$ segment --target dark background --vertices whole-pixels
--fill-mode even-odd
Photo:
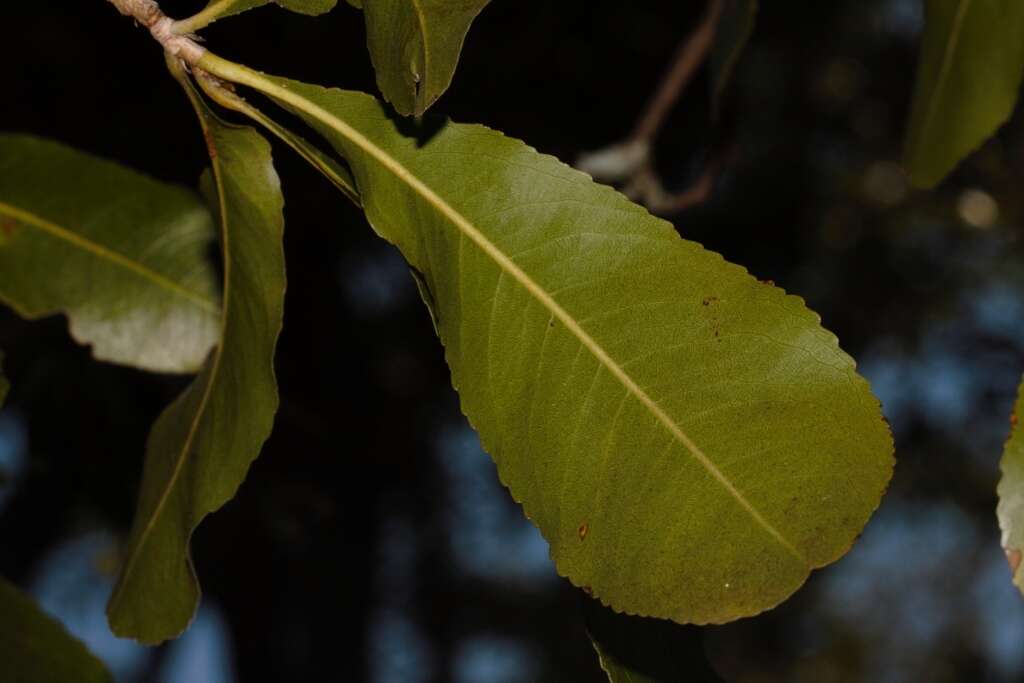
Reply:
[[[380,683],[602,681],[583,623],[584,598],[553,572],[544,543],[497,482],[492,465],[460,414],[440,349],[404,264],[341,196],[286,149],[274,146],[286,197],[288,285],[286,321],[277,360],[282,402],[274,433],[235,500],[200,526],[192,546],[205,597],[197,622],[181,641],[150,651],[106,634],[103,609],[134,506],[147,428],[187,381],[97,363],[69,340],[63,318],[28,324],[0,310],[0,340],[13,390],[0,427],[0,573],[25,587],[101,655],[124,681],[338,680]],[[999,455],[1024,357],[1024,259],[1020,242],[1024,145],[1017,119],[933,193],[910,190],[898,165],[922,19],[918,0],[775,1],[766,3],[718,124],[710,118],[706,73],[693,81],[657,141],[658,166],[670,186],[684,189],[701,171],[710,150],[733,145],[737,152],[706,204],[671,217],[681,233],[806,299],[872,382],[896,435],[898,464],[890,492],[853,551],[772,612],[722,627],[673,629],[671,635],[693,681],[713,670],[726,681],[1024,681],[1024,604],[1010,583],[994,514]],[[485,123],[566,160],[621,139],[631,129],[675,49],[705,9],[695,0],[494,1],[473,25],[453,87],[435,108],[459,121]],[[4,2],[0,10],[5,56],[0,63],[0,128],[46,135],[171,181],[194,185],[204,164],[204,146],[184,97],[166,73],[156,44],[102,0],[60,3]],[[316,20],[269,7],[218,23],[203,33],[219,54],[264,70],[322,84],[375,91],[360,14],[343,3]],[[201,8],[201,0],[164,0],[165,12],[181,18]]]

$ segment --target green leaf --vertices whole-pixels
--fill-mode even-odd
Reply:
[[[611,683],[700,683],[721,681],[707,663],[703,650],[701,629],[694,626],[683,626],[666,621],[618,614],[590,599],[585,606],[587,630],[602,667]]]
[[[997,488],[998,500],[997,515],[1002,533],[1002,544],[1012,572],[1013,583],[1024,593],[1024,568],[1021,560],[1024,553],[1024,439],[1019,418],[1024,407],[1024,383],[1021,384],[1011,419],[1012,430],[1005,447],[1001,463],[1002,477]]]
[[[1024,72],[1024,4],[1018,0],[927,0],[925,4],[925,28],[911,113],[905,160],[912,183],[922,187],[934,187],[967,155],[977,148],[1007,120],[1014,109]]]
[[[712,105],[716,111],[741,55],[753,33],[758,7],[758,0],[725,0],[724,8],[719,20],[709,62],[711,71]]]
[[[679,236],[671,225],[556,160],[482,126],[447,124],[428,139],[404,137],[381,103],[369,96],[265,76],[207,53],[198,66],[258,90],[294,111],[329,140],[351,166],[368,218],[378,233],[398,246],[432,296],[436,322],[463,409],[497,463],[500,476],[548,541],[557,570],[619,611],[691,622],[722,622],[760,612],[779,603],[803,583],[810,571],[844,555],[878,504],[892,470],[892,442],[877,402],[850,360],[802,302]]]
[[[153,644],[180,634],[187,626],[198,604],[199,589],[190,557],[189,538],[204,516],[218,509],[234,495],[270,433],[278,402],[272,357],[282,322],[285,282],[282,243],[282,198],[268,143],[252,129],[223,124],[193,95],[211,153],[214,191],[220,210],[221,243],[224,259],[223,341],[190,387],[160,416],[150,435],[138,506],[124,565],[107,608],[113,633]]]
[[[447,90],[453,78],[465,38],[472,22],[490,0],[362,0],[361,5],[365,14],[369,52],[377,75],[378,86],[386,98],[401,115],[421,115]]]
[[[27,596],[5,579],[0,578],[0,677],[6,683],[112,683],[113,679],[102,663],[77,639],[70,635],[60,623],[45,613]]]
[[[219,309],[215,272],[206,255],[214,233],[210,213],[195,193],[148,178],[114,163],[79,152],[55,142],[24,135],[0,134],[0,300],[26,318],[35,319],[63,312],[68,315],[71,335],[82,344],[90,344],[97,359],[163,372],[195,372],[219,337]]]

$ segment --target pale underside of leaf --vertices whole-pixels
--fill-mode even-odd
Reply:
[[[215,273],[206,253],[214,234],[210,213],[194,193],[153,180],[116,164],[32,136],[0,134],[0,299],[24,317],[35,319],[59,313],[67,314],[72,335],[81,343],[91,345],[96,358],[155,371],[194,373],[218,338],[219,305]]]
[[[997,515],[1002,533],[1002,544],[1010,567],[1013,583],[1024,594],[1024,567],[1022,567],[1022,554],[1024,554],[1024,438],[1020,424],[1020,419],[1024,405],[1024,384],[1022,382],[1011,418],[1011,433],[1005,447],[1001,463],[1002,476],[997,489],[999,501],[997,509]]]
[[[426,143],[402,137],[377,101],[362,95],[268,77],[206,56],[200,66],[261,91],[298,114],[328,139],[353,169],[368,217],[379,234],[398,245],[437,302],[437,325],[464,409],[499,467],[499,475],[545,535],[559,571],[617,610],[696,622],[719,622],[758,612],[780,602],[803,582],[810,570],[844,554],[876,506],[891,472],[891,440],[866,382],[802,303],[676,235],[672,227],[551,158],[479,126],[448,125]]]
[[[177,636],[187,627],[198,605],[199,589],[189,552],[190,536],[201,520],[233,497],[271,430],[278,402],[272,358],[283,315],[284,280],[282,198],[267,142],[252,129],[229,126],[215,117],[192,90],[188,89],[207,137],[213,170],[212,189],[219,210],[224,270],[223,340],[192,385],[161,415],[150,435],[138,506],[121,574],[108,605],[108,617],[114,633],[152,644]]]
[[[911,113],[905,157],[911,180],[919,186],[932,187],[942,180],[962,159],[981,145],[1008,119],[1016,103],[1024,68],[1024,4],[1016,0],[926,0],[925,27]]]

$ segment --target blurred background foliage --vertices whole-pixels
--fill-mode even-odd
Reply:
[[[555,575],[542,539],[497,482],[493,466],[459,412],[438,342],[402,260],[323,179],[279,145],[275,153],[285,189],[289,283],[285,323],[277,364],[283,402],[275,431],[237,498],[199,527],[193,549],[205,596],[198,618],[183,639],[150,651],[110,636],[102,613],[134,506],[148,426],[187,381],[98,364],[69,340],[62,318],[29,325],[0,310],[0,339],[13,389],[0,418],[0,572],[28,590],[127,681],[345,680],[378,683],[501,683],[603,680],[584,629],[585,598]],[[698,178],[716,149],[734,149],[709,201],[671,217],[681,233],[806,299],[872,382],[896,437],[898,464],[889,494],[849,556],[815,575],[793,599],[765,615],[723,626],[676,628],[671,635],[694,680],[761,681],[1024,681],[1024,604],[1010,582],[994,514],[998,460],[1024,358],[1024,255],[1021,240],[1024,131],[1019,115],[934,192],[912,191],[899,165],[922,18],[919,0],[786,1],[766,2],[717,122],[711,119],[706,73],[693,81],[665,124],[654,153],[666,184],[680,190]],[[631,129],[677,46],[704,13],[704,2],[565,0],[557,3],[494,1],[471,30],[454,84],[436,108],[459,121],[485,123],[566,160],[620,139]],[[3,3],[5,51],[0,129],[42,134],[181,184],[195,185],[206,154],[187,103],[164,69],[156,44],[101,0],[70,3]],[[223,56],[302,80],[374,91],[360,15],[343,3],[325,18],[309,19],[270,7],[216,24],[204,34]],[[163,0],[164,11],[179,18],[201,9],[202,0]]]

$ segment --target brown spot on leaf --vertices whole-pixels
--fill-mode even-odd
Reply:
[[[593,597],[593,591],[591,587],[589,586],[584,586],[580,588],[584,593],[590,597]]]
[[[719,301],[718,297],[712,296],[703,299],[702,304],[705,306],[709,306],[713,303],[715,303]]]
[[[209,157],[212,160],[217,158],[217,150],[211,133],[209,129],[204,129],[203,133]]]
[[[1018,420],[1018,419],[1015,412],[1010,414],[1010,423],[1011,427],[1016,427]]]
[[[589,530],[589,527],[587,523],[583,523],[578,530],[578,534],[581,541],[585,539]]]
[[[1013,575],[1015,576],[1022,560],[1022,552],[1018,549],[1004,549],[1009,566]]]
[[[769,279],[765,279],[763,280],[759,280],[760,283],[769,286],[775,286],[775,282],[773,280]]]
[[[0,217],[0,233],[6,238],[12,237],[18,226],[18,222],[12,218],[4,217]]]

